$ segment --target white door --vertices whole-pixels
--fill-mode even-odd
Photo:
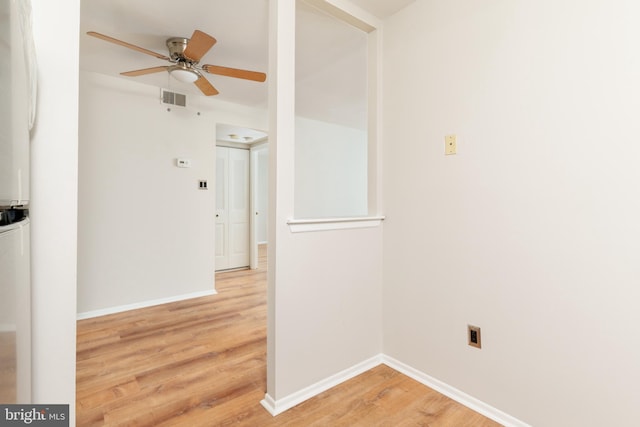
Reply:
[[[216,179],[216,270],[236,268],[249,266],[250,257],[249,250],[249,216],[250,212],[249,193],[249,150],[244,150],[217,146]]]
[[[268,148],[267,143],[259,146],[251,148],[251,172],[250,170],[251,181],[250,196],[252,201],[251,212],[252,212],[251,219],[250,256],[250,265],[252,269],[258,268],[258,245],[267,243],[267,215],[268,185]]]
[[[228,203],[228,163],[228,149],[217,147],[216,150],[216,207],[215,230],[215,265],[216,270],[227,269],[229,264],[228,249],[228,211],[227,207]]]

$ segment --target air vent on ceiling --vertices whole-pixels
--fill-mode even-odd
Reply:
[[[167,104],[185,107],[186,105],[186,95],[173,92],[165,90],[161,90],[161,101],[163,104]]]

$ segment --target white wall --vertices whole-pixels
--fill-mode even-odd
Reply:
[[[160,89],[121,79],[83,72],[81,76],[79,226],[78,311],[82,313],[162,299],[214,291],[215,147],[215,123],[222,115],[236,122],[264,128],[265,111],[261,121],[253,110],[219,113],[220,104],[202,97],[189,96],[187,108],[172,107],[170,112],[158,101]],[[176,158],[191,159],[192,168],[176,168]],[[209,191],[198,190],[198,183],[200,179],[208,180]]]
[[[298,117],[295,122],[296,141],[295,146],[295,214],[297,218],[314,218],[366,216],[368,208],[367,203],[367,132],[362,130],[306,118]]]
[[[70,404],[70,425],[75,425],[75,340],[77,217],[78,79],[79,0],[56,1],[33,0],[33,26],[39,69],[38,109],[36,127],[32,137],[31,156],[32,277],[33,343],[33,402],[45,404]],[[65,54],[60,56],[60,46],[65,46]]]
[[[380,228],[332,231],[291,234],[286,226],[281,229],[278,242],[279,270],[275,285],[278,296],[276,300],[277,342],[277,398],[282,398],[292,394],[379,354],[381,350],[380,320],[381,316],[382,233]]]
[[[270,177],[269,236],[269,306],[267,383],[268,397],[274,401],[276,408],[308,387],[379,354],[381,349],[381,291],[382,231],[380,227],[354,230],[340,230],[292,234],[286,222],[293,217],[294,209],[295,142],[294,89],[291,84],[294,76],[293,40],[295,27],[294,0],[278,0],[270,3],[271,18],[270,105],[269,169]]]
[[[638,194],[640,147],[636,140],[640,130],[640,48],[640,5],[632,1],[468,1],[417,1],[385,23],[384,68],[385,199],[386,213],[384,247],[384,352],[534,426],[573,426],[632,425],[640,415],[637,384],[640,380],[640,345],[634,334],[640,319],[639,301],[640,205]],[[482,351],[466,345],[466,324],[482,326]],[[444,157],[444,134],[458,135],[458,155]]]

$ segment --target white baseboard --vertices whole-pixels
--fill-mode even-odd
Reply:
[[[260,402],[263,407],[272,415],[275,416],[279,414],[281,412],[276,412],[276,403],[274,399],[268,394],[265,394],[265,395],[264,399]]]
[[[168,303],[217,294],[217,290],[213,289],[211,290],[203,291],[186,294],[178,295],[170,297],[146,301],[102,309],[79,313],[77,315],[77,320],[87,319],[111,314],[120,313],[126,311],[154,306]]]
[[[506,427],[531,427],[530,425],[515,418],[453,387],[395,359],[381,353],[352,367],[277,401],[267,393],[260,403],[271,415],[276,416],[297,405],[329,389],[377,366],[383,364],[411,378],[469,408]]]
[[[449,385],[403,363],[389,356],[382,355],[382,363],[399,372],[433,389],[442,394],[506,427],[531,427],[531,426],[479,400]]]
[[[325,391],[369,370],[381,364],[382,360],[379,354],[354,366],[338,373],[326,379],[305,388],[297,392],[278,400],[274,399],[267,393],[261,402],[262,406],[270,413],[275,416]]]

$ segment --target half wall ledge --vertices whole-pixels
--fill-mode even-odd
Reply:
[[[319,231],[334,230],[360,228],[370,228],[380,226],[385,217],[386,216],[367,216],[365,217],[326,218],[316,219],[289,219],[287,222],[292,233]]]

